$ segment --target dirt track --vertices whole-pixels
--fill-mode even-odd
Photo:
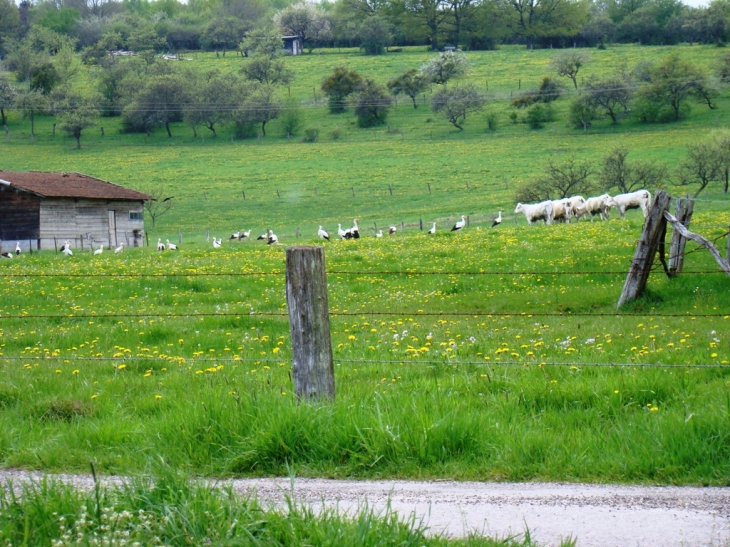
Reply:
[[[313,479],[295,479],[294,486],[295,499],[301,503],[336,505],[343,510],[353,512],[366,501],[371,509],[383,510],[389,499],[392,508],[404,517],[413,514],[433,531],[460,537],[471,531],[501,537],[523,533],[527,527],[533,539],[544,545],[558,545],[561,538],[576,537],[578,547],[684,546],[730,546],[730,488],[653,487],[543,483],[480,483],[393,481],[336,481]],[[261,501],[280,503],[291,488],[289,479],[233,480],[234,488],[241,493],[257,492]],[[39,475],[16,471],[0,471],[0,482],[11,479],[16,483]],[[93,486],[90,476],[57,476],[84,488]]]

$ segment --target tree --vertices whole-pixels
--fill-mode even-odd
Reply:
[[[703,77],[694,64],[681,59],[678,53],[673,53],[668,56],[658,65],[653,68],[650,73],[650,82],[639,90],[639,96],[643,99],[660,107],[664,106],[670,108],[675,120],[679,120],[680,116],[684,110],[689,108],[686,102],[690,97],[697,94],[697,81]]]
[[[154,198],[153,200],[148,200],[144,201],[144,208],[147,212],[152,222],[152,227],[154,228],[157,219],[171,210],[174,204],[174,197],[169,195],[169,190],[165,187],[161,185],[154,188],[144,190],[145,193]]]
[[[668,172],[666,166],[645,162],[636,162],[629,164],[626,159],[630,151],[626,148],[618,147],[610,151],[604,160],[602,169],[599,175],[599,184],[602,189],[608,191],[615,188],[620,193],[626,193],[645,188],[653,188],[661,185],[668,180]]]
[[[680,164],[678,171],[678,176],[679,184],[686,186],[697,184],[698,188],[693,197],[695,198],[710,184],[720,179],[722,175],[722,170],[715,148],[711,142],[706,142],[688,146],[687,156]]]
[[[274,85],[288,85],[294,80],[294,72],[288,68],[285,61],[280,58],[275,58],[265,54],[254,54],[246,64],[242,67],[241,72],[249,79],[257,81],[263,84]]]
[[[281,103],[274,97],[275,90],[273,86],[261,84],[256,84],[252,88],[246,95],[242,105],[235,115],[235,119],[239,124],[248,125],[260,124],[262,133],[262,136],[266,136],[265,127],[268,122],[279,117],[281,113]]]
[[[518,108],[523,108],[531,106],[537,103],[549,104],[559,99],[563,95],[564,88],[560,82],[553,78],[545,77],[537,90],[529,90],[524,93],[513,100],[511,105]]]
[[[452,44],[456,47],[460,46],[461,37],[461,33],[465,22],[470,20],[473,16],[474,9],[478,3],[476,0],[446,0],[446,7],[450,13],[450,17],[449,22],[452,27]]]
[[[375,15],[364,20],[360,26],[358,34],[361,49],[368,55],[381,55],[392,42],[391,25],[382,17]]]
[[[4,51],[4,43],[16,37],[21,28],[20,21],[19,11],[13,0],[0,0],[0,56]]]
[[[201,36],[201,41],[206,47],[216,51],[222,50],[224,57],[227,50],[234,50],[242,40],[246,32],[250,27],[247,23],[232,16],[219,16],[209,22]]]
[[[611,118],[613,124],[618,123],[619,108],[625,112],[628,108],[633,92],[633,87],[627,82],[618,76],[614,76],[601,80],[593,78],[589,79],[584,85],[579,95],[579,100],[583,101],[590,107],[595,110],[600,111]]]
[[[331,39],[331,23],[326,13],[317,3],[304,1],[290,6],[278,12],[274,17],[274,22],[284,35],[292,35],[300,37],[310,53],[325,42]]]
[[[18,93],[15,103],[15,108],[23,112],[23,115],[29,117],[31,122],[31,138],[34,138],[34,121],[35,115],[43,112],[48,109],[48,102],[47,97],[43,95],[40,91],[32,89],[27,89]]]
[[[432,96],[431,107],[434,112],[439,113],[457,128],[463,131],[463,124],[468,113],[475,112],[481,110],[486,103],[486,98],[484,94],[477,90],[476,86],[470,83],[461,86],[452,88],[446,87],[441,88]]]
[[[443,8],[446,5],[445,0],[404,0],[406,11],[412,14],[427,27],[429,35],[429,41],[432,50],[437,51],[439,48],[438,43],[439,35],[442,29],[446,14]]]
[[[154,127],[164,125],[167,131],[168,136],[172,137],[169,123],[181,121],[183,117],[183,106],[190,100],[185,80],[179,74],[164,74],[146,78],[146,84],[130,103],[125,106],[123,110],[124,124],[131,130],[149,132]]]
[[[580,69],[590,61],[589,55],[583,52],[577,51],[571,51],[558,54],[551,62],[551,68],[560,76],[570,78],[574,84],[575,89],[578,90],[577,79],[577,75]]]
[[[515,34],[524,39],[528,49],[532,49],[534,40],[543,36],[574,36],[580,31],[587,16],[587,3],[575,2],[568,0],[505,0],[505,8]]]
[[[280,57],[285,54],[281,33],[275,30],[261,29],[254,29],[247,33],[245,37],[239,46],[239,48],[246,56],[251,55],[262,55],[273,59]]]
[[[234,75],[222,75],[218,72],[212,72],[207,74],[203,83],[189,93],[189,101],[184,108],[184,119],[193,129],[195,137],[197,135],[196,126],[203,125],[212,132],[214,137],[217,137],[216,124],[224,124],[232,120],[237,100],[241,90],[241,83]]]
[[[415,69],[411,69],[391,80],[387,83],[387,87],[392,94],[397,97],[400,94],[404,94],[411,98],[415,110],[418,106],[416,100],[417,96],[422,93],[428,88],[429,83],[429,79]]]
[[[387,119],[388,112],[392,104],[392,99],[386,92],[384,88],[372,80],[367,79],[360,85],[356,100],[355,113],[358,119],[358,127],[371,127],[385,124]]]
[[[331,75],[326,78],[321,85],[321,89],[328,97],[328,104],[331,113],[339,113],[344,111],[346,107],[348,97],[358,90],[363,80],[361,76],[355,71],[351,71],[344,67],[336,67]]]
[[[15,106],[17,93],[4,74],[0,73],[0,116],[3,127],[7,124],[6,111],[11,109]]]
[[[437,56],[432,58],[421,66],[420,73],[436,84],[444,84],[451,80],[464,75],[468,72],[470,65],[465,55],[461,52],[450,51],[441,53]]]
[[[518,201],[523,202],[563,199],[571,196],[587,194],[593,191],[594,185],[591,180],[594,170],[588,161],[578,162],[573,156],[563,162],[559,163],[553,159],[549,160],[544,174],[528,185],[519,190],[517,195]]]
[[[730,184],[730,131],[724,129],[713,132],[711,141],[715,150],[718,165],[723,184],[723,192],[727,195]]]
[[[76,140],[76,149],[81,149],[80,140],[81,136],[84,129],[96,125],[96,119],[98,116],[98,110],[96,106],[98,103],[97,98],[85,97],[75,94],[66,98],[60,109],[59,119],[61,123],[61,129],[73,136]]]

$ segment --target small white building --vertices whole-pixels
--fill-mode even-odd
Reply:
[[[56,249],[66,240],[70,240],[74,248],[104,245],[111,247],[123,242],[128,246],[142,246],[144,234],[144,202],[155,198],[146,194],[86,175],[77,173],[12,172],[0,170],[0,250],[13,251],[18,241],[23,249]]]
[[[303,41],[301,36],[283,36],[282,38],[284,45],[284,49],[291,55],[298,55],[302,54],[303,50]]]

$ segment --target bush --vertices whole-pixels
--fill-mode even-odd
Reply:
[[[286,136],[292,136],[298,133],[302,126],[303,125],[302,112],[299,107],[292,105],[288,105],[283,111],[280,117],[281,126]]]
[[[488,113],[486,118],[488,130],[493,132],[497,130],[499,124],[499,120],[497,114],[493,112]]]
[[[246,139],[256,137],[258,136],[258,125],[253,123],[236,122],[234,128],[234,134],[236,138]]]
[[[340,128],[336,128],[330,132],[330,136],[333,141],[339,141],[342,135],[342,132]]]
[[[312,143],[317,142],[319,134],[319,130],[314,128],[310,128],[305,130],[304,135],[301,142]]]
[[[545,123],[552,121],[553,117],[552,109],[548,106],[540,104],[535,104],[526,112],[525,121],[532,129],[541,129]]]

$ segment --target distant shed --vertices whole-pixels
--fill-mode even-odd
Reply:
[[[291,55],[298,55],[302,54],[303,50],[303,42],[301,36],[296,36],[283,36],[282,38],[284,45],[284,49]]]
[[[75,249],[93,243],[97,245],[116,246],[122,242],[129,246],[142,246],[144,233],[144,202],[154,197],[96,178],[78,173],[13,172],[0,170],[0,250],[13,251],[18,241],[23,249],[53,249],[69,239]]]

